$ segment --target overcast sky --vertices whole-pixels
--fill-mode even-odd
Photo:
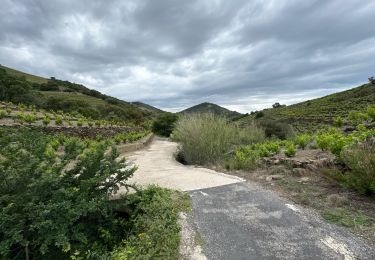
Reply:
[[[176,111],[205,101],[213,102],[233,110],[246,112],[271,106],[275,102],[289,104],[321,96],[358,85],[367,81],[367,77],[375,74],[375,0],[318,0],[274,0],[233,1],[225,0],[133,0],[71,0],[1,0],[0,19],[0,64],[38,75],[73,81],[127,101],[141,101],[169,111]]]

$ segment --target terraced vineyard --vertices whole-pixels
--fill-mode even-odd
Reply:
[[[239,120],[240,123],[245,124],[249,122],[263,118],[268,118],[281,121],[292,125],[299,131],[313,130],[323,125],[332,125],[338,117],[346,117],[350,111],[358,111],[366,109],[367,106],[375,104],[375,85],[370,83],[349,90],[337,93],[320,98],[311,100],[288,106],[283,106],[275,108],[266,109],[243,118]]]

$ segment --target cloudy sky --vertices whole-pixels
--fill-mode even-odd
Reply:
[[[224,0],[133,0],[1,0],[0,19],[0,64],[46,77],[52,76],[80,83],[110,95],[129,101],[142,101],[170,111],[176,111],[204,101],[213,102],[231,109],[246,112],[270,106],[275,102],[289,104],[321,96],[358,85],[366,81],[367,77],[375,74],[375,0],[355,0],[273,0],[232,1]]]

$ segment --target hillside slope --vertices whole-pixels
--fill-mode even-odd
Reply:
[[[281,121],[302,129],[304,127],[308,128],[324,124],[332,124],[337,117],[344,117],[351,111],[357,111],[364,110],[367,106],[375,104],[375,84],[368,83],[355,88],[333,94],[320,98],[314,99],[288,106],[284,106],[276,108],[265,109],[261,111],[252,114],[239,120],[240,122],[245,123],[254,120],[259,120],[263,117]]]
[[[47,83],[48,81],[48,79],[38,76],[37,76],[23,72],[17,70],[1,65],[0,64],[0,69],[3,69],[10,75],[18,77],[23,77],[28,81],[34,83],[42,84],[43,83]]]
[[[212,114],[223,116],[232,119],[241,116],[241,114],[240,113],[235,111],[231,111],[225,108],[215,104],[206,102],[191,107],[184,110],[178,113],[185,114],[205,113],[214,113]]]
[[[61,110],[65,112],[77,112],[87,117],[94,119],[102,119],[118,121],[130,121],[138,124],[153,118],[158,114],[160,110],[151,106],[142,103],[134,104],[103,94],[95,90],[90,89],[80,84],[72,83],[68,81],[64,81],[53,78],[47,79],[18,71],[1,65],[0,70],[0,101],[10,101],[14,103],[23,103],[27,105],[34,105],[38,107],[50,110]]]

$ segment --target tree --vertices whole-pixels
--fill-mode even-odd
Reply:
[[[373,76],[369,78],[368,79],[370,84],[375,84],[375,80]]]
[[[271,106],[274,108],[284,107],[286,105],[282,105],[278,102],[275,103]]]
[[[169,137],[173,130],[175,124],[178,119],[178,115],[171,113],[161,113],[153,123],[152,127],[152,131],[157,134],[167,137]]]

